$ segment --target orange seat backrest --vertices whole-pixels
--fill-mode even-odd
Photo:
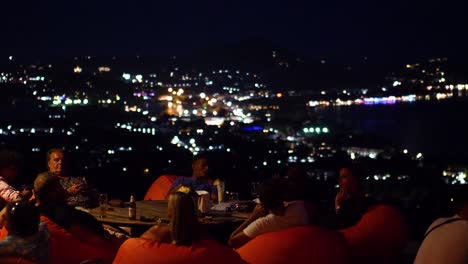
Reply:
[[[165,200],[168,193],[170,189],[175,181],[179,176],[175,175],[161,175],[156,179],[148,190],[144,198],[144,200]]]
[[[387,205],[377,205],[372,207],[364,214],[359,222],[354,226],[341,230],[349,246],[351,255],[356,263],[391,263],[400,256],[406,244],[408,236],[408,227],[404,216],[397,208]]]
[[[99,248],[87,245],[76,238],[71,234],[48,218],[41,215],[41,220],[45,222],[50,233],[50,264],[59,264],[63,263],[78,264],[89,259],[102,259],[104,263],[111,263],[114,256],[115,256],[115,252],[110,252],[105,248]]]
[[[141,238],[132,238],[125,241],[121,246],[114,260],[113,264],[132,264],[136,263],[141,264],[160,263],[183,264],[187,263],[196,264],[218,263],[227,264],[233,264],[244,263],[238,254],[230,248],[223,246],[213,240],[205,240],[199,241],[190,246],[181,246],[153,241]]]
[[[237,250],[241,257],[249,263],[258,264],[273,264],[292,263],[299,264],[314,263],[319,264],[323,263],[336,264],[347,263],[348,257],[347,249],[345,241],[341,234],[335,231],[323,229],[317,226],[299,226],[260,235],[249,242]]]

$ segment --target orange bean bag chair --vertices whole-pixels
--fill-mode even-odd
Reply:
[[[101,259],[105,263],[111,263],[115,255],[115,251],[111,251],[108,247],[94,247],[80,241],[71,234],[48,218],[41,215],[41,221],[45,222],[50,233],[50,264],[59,264],[63,263],[78,264],[86,260],[95,259]]]
[[[161,175],[156,179],[148,190],[144,198],[144,200],[165,200],[168,193],[170,189],[175,181],[179,176],[175,175]]]
[[[8,232],[5,226],[2,226],[0,230],[0,240],[4,239],[7,235],[8,237]]]
[[[354,226],[339,231],[344,235],[350,249],[350,253],[354,263],[398,263],[398,260],[406,244],[408,236],[408,227],[404,216],[397,208],[387,205],[377,205],[372,207],[364,214],[359,222]]]
[[[240,248],[237,251],[243,259],[249,263],[258,264],[281,264],[286,263],[305,264],[314,263],[319,264],[323,263],[332,264],[338,264],[347,263],[348,259],[347,247],[344,238],[338,232],[321,228],[317,226],[300,226],[263,234],[256,237]]]
[[[114,260],[113,264],[132,264],[136,263],[141,264],[165,263],[178,264],[204,264],[211,263],[228,264],[245,263],[236,252],[229,248],[221,245],[217,242],[213,240],[202,240],[195,243],[191,246],[179,246],[171,244],[139,238],[132,238],[125,241],[121,246]]]
[[[0,263],[3,264],[39,264],[39,262],[35,262],[30,260],[25,259],[21,257],[0,257]]]

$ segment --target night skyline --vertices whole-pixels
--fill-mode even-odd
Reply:
[[[2,55],[27,56],[36,57],[87,55],[182,55],[213,47],[220,47],[259,38],[270,42],[276,47],[284,48],[308,57],[330,57],[340,61],[358,61],[367,56],[371,61],[400,63],[439,56],[447,56],[452,60],[465,61],[468,55],[464,47],[467,40],[467,23],[463,23],[466,4],[445,2],[440,4],[434,1],[422,2],[389,1],[369,4],[339,1],[323,3],[308,3],[301,1],[283,3],[265,1],[226,3],[211,1],[196,2],[182,1],[160,3],[112,1],[102,1],[95,3],[89,1],[69,3],[55,1],[46,3],[4,3],[1,21],[4,40],[0,46]]]

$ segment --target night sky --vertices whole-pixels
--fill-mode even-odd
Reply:
[[[439,1],[385,0],[364,2],[354,1],[205,1],[125,1],[121,0],[107,1],[21,1],[2,1],[0,6],[1,48],[0,55],[30,56],[35,57],[50,56],[99,55],[167,55],[188,54],[201,48],[218,47],[258,38],[270,41],[275,45],[311,57],[334,57],[346,61],[367,57],[385,61],[408,61],[435,56],[444,56],[461,61],[468,60],[468,6],[465,1]]]

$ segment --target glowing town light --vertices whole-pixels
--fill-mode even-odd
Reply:
[[[82,72],[82,68],[78,66],[77,66],[73,69],[74,73],[78,73],[77,74]]]
[[[404,154],[408,154],[408,150],[406,149],[404,149],[403,152]]]
[[[329,133],[329,129],[326,127],[325,126],[322,130],[323,133]]]
[[[185,91],[181,88],[177,91],[177,95],[179,96],[183,94],[184,92]]]
[[[135,78],[138,82],[142,82],[143,76],[140,74],[139,74],[135,76]]]
[[[198,111],[197,110],[193,110],[192,113],[193,115],[197,115]]]
[[[180,141],[179,137],[175,136],[174,136],[171,141],[171,144],[175,145],[179,143]]]
[[[305,133],[309,133],[309,128],[303,128],[303,132]]]
[[[318,133],[322,132],[321,131],[320,127],[316,127],[318,128],[315,128],[315,132]]]
[[[123,73],[122,76],[123,79],[126,80],[130,80],[131,76],[129,73]]]
[[[68,105],[72,104],[74,102],[69,98],[68,97],[65,101],[65,104]]]
[[[277,92],[276,97],[280,98],[284,96],[283,95],[282,93],[278,93]]]
[[[88,104],[89,100],[88,102],[88,99],[84,99],[83,102],[83,104],[86,104],[84,105]]]
[[[218,115],[218,112],[217,111],[213,111],[213,115],[216,116]]]
[[[351,159],[354,160],[356,158],[355,153],[351,153],[350,156]]]
[[[395,87],[401,85],[401,82],[397,81],[394,81],[392,85],[394,86],[392,87]]]
[[[422,153],[418,153],[416,156],[417,159],[423,158],[421,157],[423,156]]]
[[[202,92],[202,93],[199,94],[200,98],[203,99],[206,97],[206,94]]]
[[[111,104],[112,102],[112,100],[111,99],[107,99],[106,103],[107,101],[107,104]]]

